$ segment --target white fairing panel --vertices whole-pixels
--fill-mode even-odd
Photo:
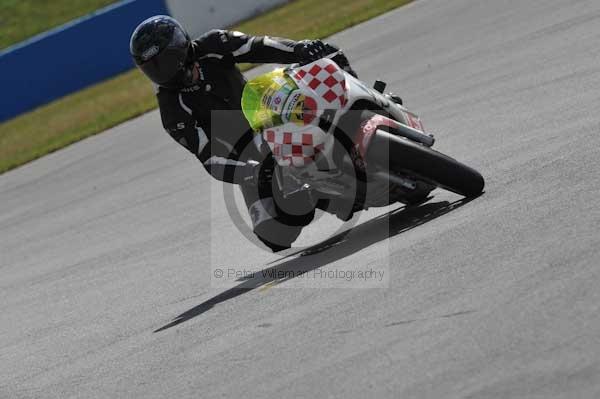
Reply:
[[[307,166],[313,162],[318,154],[323,152],[328,135],[317,126],[313,125],[299,126],[293,123],[288,123],[283,125],[263,130],[263,137],[269,146],[274,157],[280,166],[284,166],[303,167]]]
[[[327,158],[334,145],[333,135],[323,131],[319,126],[319,120],[327,111],[336,117],[348,106],[348,91],[346,85],[347,74],[334,62],[328,59],[322,59],[309,64],[288,70],[286,74],[293,79],[298,87],[298,92],[290,96],[288,101],[282,105],[284,119],[290,122],[263,131],[263,137],[270,147],[278,163],[283,166],[305,167],[312,163],[319,154]]]
[[[319,128],[320,119],[327,119],[334,127],[343,114],[350,109],[356,101],[365,100],[377,104],[388,111],[393,118],[400,122],[422,130],[422,126],[417,126],[418,117],[380,93],[369,87],[343,70],[332,60],[325,58],[309,64],[286,70],[285,73],[292,78],[298,87],[297,93],[293,94],[286,102],[281,104],[282,115],[287,123],[263,130],[263,137],[270,147],[278,163],[283,166],[304,167],[311,165],[317,156],[322,156],[329,160],[335,144],[334,135]]]

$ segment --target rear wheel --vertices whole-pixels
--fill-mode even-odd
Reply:
[[[479,195],[484,189],[484,180],[480,173],[448,156],[424,146],[378,129],[370,142],[366,156],[367,164],[369,168],[375,167],[396,172],[404,172],[448,190],[467,197],[473,197]]]

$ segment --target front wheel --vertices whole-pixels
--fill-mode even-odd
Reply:
[[[374,167],[392,172],[401,172],[409,174],[440,187],[467,197],[475,197],[483,191],[484,185],[484,179],[480,173],[448,156],[424,146],[378,129],[369,144],[366,159],[369,169]]]

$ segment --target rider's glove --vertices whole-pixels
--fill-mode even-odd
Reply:
[[[303,63],[309,63],[325,57],[328,53],[326,44],[319,40],[304,40],[297,43],[294,48],[294,52]]]

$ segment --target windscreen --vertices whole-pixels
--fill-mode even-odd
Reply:
[[[284,69],[277,69],[273,71],[259,76],[247,82],[243,91],[241,104],[243,112],[250,125],[255,131],[259,131],[269,127],[278,126],[288,121],[281,117],[288,104],[293,92],[299,89],[294,81],[284,73]]]

